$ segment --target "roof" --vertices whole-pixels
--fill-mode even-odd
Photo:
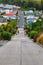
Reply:
[[[5,14],[2,16],[12,16],[14,14],[11,13],[7,13],[9,14]]]
[[[0,8],[3,8],[3,4],[0,4]]]
[[[12,16],[16,14],[17,12],[17,10],[13,11],[15,12],[11,12],[3,15],[4,16]]]
[[[31,19],[36,18],[33,16],[27,16],[27,20],[28,19],[32,18]]]
[[[10,9],[15,8],[21,8],[18,6],[14,5],[4,4],[6,5],[0,4],[0,8],[12,8]]]
[[[6,4],[4,7],[5,8],[13,8],[13,6],[11,5]]]
[[[31,14],[35,13],[31,10],[27,11],[25,11],[25,14]]]

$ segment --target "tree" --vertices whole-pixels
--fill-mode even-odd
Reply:
[[[2,3],[2,0],[0,0],[0,3]]]
[[[32,2],[28,2],[28,7],[33,7],[34,5],[34,3]]]
[[[43,11],[43,0],[41,0],[41,7]]]

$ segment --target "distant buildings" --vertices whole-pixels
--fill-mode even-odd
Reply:
[[[37,16],[39,12],[31,10],[27,11],[24,11],[24,18],[26,18],[28,20],[26,21],[31,20],[31,22],[36,22],[36,20],[40,17],[38,16]]]
[[[0,18],[0,21],[1,23],[7,21],[5,18]]]
[[[0,4],[0,14],[3,13],[5,14],[1,15],[5,18],[10,19],[8,18],[15,19],[16,18],[16,14],[19,8],[20,10],[20,7],[18,6],[6,4]]]
[[[4,13],[14,12],[12,11],[17,10],[21,8],[18,6],[6,4],[4,5],[5,4],[0,4],[0,12],[6,12]]]

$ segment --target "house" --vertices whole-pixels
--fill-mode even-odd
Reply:
[[[23,12],[26,14],[24,15],[33,15],[34,14],[33,10],[31,10]]]
[[[0,22],[3,23],[1,22],[5,22],[8,21],[4,18],[0,18]]]
[[[15,12],[11,12],[3,15],[4,18],[9,19],[9,18],[12,19],[16,19],[16,16],[17,10],[13,11]]]
[[[4,13],[14,12],[12,11],[17,10],[21,8],[18,6],[6,4],[0,4],[0,12],[6,12]]]

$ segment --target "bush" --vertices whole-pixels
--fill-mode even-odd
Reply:
[[[36,39],[42,34],[39,33],[33,36],[35,37],[33,38],[34,40],[32,41],[36,42]]]
[[[30,38],[33,38],[35,34],[39,33],[38,32],[33,30],[29,32],[28,35]]]
[[[12,33],[12,35],[16,33],[16,29],[13,29],[11,33]]]
[[[13,28],[17,27],[16,26],[16,21],[13,21],[7,24],[12,25]]]
[[[16,32],[16,29],[15,28],[13,34],[17,33]]]
[[[1,27],[2,27],[4,31],[6,31],[6,27],[7,25],[2,24]]]
[[[26,23],[24,29],[30,29],[30,25]]]
[[[6,31],[11,32],[12,32],[13,28],[13,26],[9,23],[8,25],[7,23],[6,29],[7,27]]]
[[[16,30],[18,30],[18,27],[16,27]]]
[[[12,21],[14,22],[8,22],[7,25],[2,24],[0,27],[0,40],[10,40],[12,35],[15,34],[17,29],[16,28],[16,21]]]
[[[24,30],[26,34],[28,34],[28,30]]]
[[[0,33],[0,41],[1,39],[1,31]]]
[[[8,23],[6,27],[6,31],[7,31],[13,34],[14,30],[15,28],[16,30],[16,23],[15,22],[11,22],[9,23]]]
[[[37,38],[36,42],[37,40],[37,43],[39,43],[43,45],[43,34],[42,34]]]
[[[39,18],[36,22],[32,23],[32,30],[37,30],[35,31],[43,32],[43,20],[40,21]]]
[[[4,31],[3,26],[0,26],[0,32]]]
[[[4,31],[1,33],[1,37],[4,39],[2,40],[10,40],[11,38],[11,33]]]

